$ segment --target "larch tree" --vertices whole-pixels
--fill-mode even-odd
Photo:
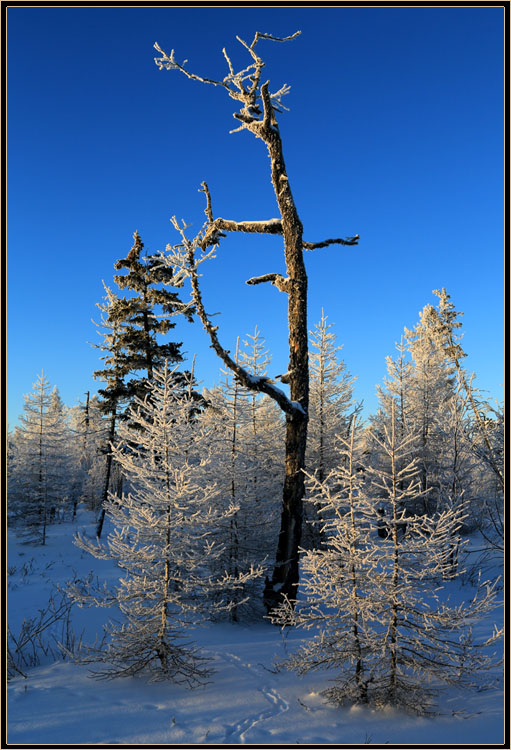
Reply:
[[[67,429],[65,409],[56,388],[52,388],[42,372],[33,387],[33,391],[25,396],[24,410],[20,417],[20,425],[16,427],[12,438],[13,448],[12,454],[13,466],[9,473],[10,485],[8,489],[9,512],[13,514],[18,531],[28,541],[45,545],[47,525],[55,520],[64,506],[69,489],[69,478],[66,453],[67,443]]]
[[[129,393],[125,384],[125,378],[130,369],[125,360],[121,343],[121,335],[123,327],[122,316],[117,309],[124,303],[104,283],[105,295],[104,302],[96,304],[101,312],[101,322],[96,324],[104,342],[95,346],[105,353],[101,357],[104,361],[104,367],[94,372],[94,378],[105,382],[105,386],[98,390],[100,401],[100,409],[107,418],[108,423],[104,436],[102,451],[104,455],[104,470],[96,531],[97,539],[101,537],[112,476],[112,447],[116,437],[116,427],[119,420],[123,415]]]
[[[468,442],[473,457],[480,466],[474,468],[477,475],[476,480],[479,490],[478,496],[472,498],[473,517],[479,516],[479,525],[482,533],[491,548],[503,551],[504,547],[504,419],[503,408],[498,404],[489,402],[474,385],[475,376],[469,374],[463,366],[463,359],[467,356],[461,345],[461,322],[459,318],[464,314],[457,311],[446,289],[433,290],[439,301],[432,315],[439,346],[454,369],[457,377],[459,398],[462,402],[466,413],[471,415],[471,424],[463,433],[463,446],[458,442],[459,449],[456,455],[461,457]],[[464,465],[469,461],[465,458]],[[478,511],[473,507],[478,505]]]
[[[85,402],[77,405],[70,410],[70,428],[74,438],[71,448],[75,468],[76,482],[77,486],[73,498],[73,514],[75,516],[78,502],[82,502],[90,510],[98,512],[104,490],[104,481],[106,460],[107,436],[109,429],[109,413],[105,414],[100,400],[97,395],[91,395],[87,391]]]
[[[140,673],[154,680],[168,680],[193,687],[205,681],[210,673],[207,661],[188,640],[190,630],[218,611],[230,607],[231,603],[226,593],[261,572],[252,570],[236,577],[215,574],[216,561],[223,551],[214,538],[215,529],[237,511],[236,505],[219,510],[217,486],[210,481],[211,436],[193,416],[194,402],[190,378],[188,393],[175,394],[175,372],[165,363],[162,371],[155,369],[144,402],[137,397],[129,419],[118,425],[119,440],[113,447],[114,458],[129,480],[130,492],[120,497],[111,494],[105,508],[114,528],[104,544],[77,534],[76,544],[99,559],[116,559],[124,575],[112,589],[74,582],[68,586],[69,595],[80,605],[115,607],[122,619],[105,625],[106,643],[86,649],[79,659],[86,663],[106,663],[96,674],[100,677],[131,676]]]
[[[432,308],[432,315],[439,343],[443,350],[447,359],[455,369],[461,387],[464,391],[475,421],[481,442],[484,447],[482,454],[486,462],[491,468],[502,491],[504,490],[503,453],[495,449],[489,434],[491,430],[491,420],[486,419],[485,413],[492,410],[482,398],[473,384],[473,377],[469,376],[462,364],[463,359],[467,356],[460,343],[462,337],[457,330],[461,328],[461,323],[458,319],[463,313],[457,312],[445,288],[432,291],[439,299],[438,308]]]
[[[173,50],[168,55],[155,43],[159,56],[154,59],[160,70],[178,70],[189,79],[221,88],[241,106],[234,116],[239,124],[235,131],[248,130],[266,146],[270,160],[271,179],[279,213],[278,217],[267,220],[242,221],[214,218],[210,192],[206,183],[201,183],[206,200],[206,223],[192,240],[186,235],[186,226],[173,219],[174,226],[181,236],[181,243],[167,249],[167,261],[174,269],[179,278],[189,277],[191,283],[193,304],[210,339],[212,348],[245,387],[265,394],[276,401],[286,416],[285,467],[280,530],[273,572],[264,596],[266,606],[270,611],[286,594],[294,599],[299,579],[299,548],[302,531],[302,508],[309,399],[309,369],[307,315],[307,276],[303,254],[303,250],[312,250],[334,244],[357,245],[359,236],[315,242],[303,241],[303,228],[291,189],[283,153],[283,145],[276,114],[283,110],[282,97],[290,91],[287,85],[274,92],[270,92],[269,83],[261,78],[265,63],[256,50],[260,40],[285,41],[295,39],[299,33],[283,38],[257,32],[250,44],[237,37],[249,56],[249,64],[236,72],[225,48],[223,52],[227,65],[227,74],[223,79],[215,80],[191,72],[177,60]],[[265,377],[252,375],[232,358],[228,350],[220,343],[217,326],[213,324],[205,308],[199,283],[198,266],[217,251],[221,238],[228,232],[238,232],[279,235],[283,237],[286,274],[270,273],[249,279],[247,284],[271,283],[288,297],[289,365],[285,378],[289,385],[290,397]]]
[[[386,356],[387,373],[383,386],[377,386],[377,392],[380,405],[378,412],[371,420],[375,432],[381,432],[385,423],[389,423],[392,410],[394,407],[396,424],[401,440],[409,433],[408,420],[408,398],[410,394],[413,367],[403,336],[401,336],[400,342],[395,344],[397,355],[394,359],[390,356]]]
[[[320,320],[310,332],[310,399],[307,450],[306,454],[307,472],[315,475],[321,483],[339,459],[335,446],[339,438],[347,438],[353,416],[359,413],[362,404],[355,404],[353,391],[356,377],[351,376],[344,362],[340,357],[342,346],[336,346],[336,334],[332,331],[333,325],[329,323],[322,309],[322,316]],[[314,506],[306,502],[304,509],[306,524],[304,531],[304,546],[320,545],[322,541]]]
[[[307,504],[313,505],[317,510],[323,543],[321,547],[305,551],[301,562],[303,570],[302,594],[295,606],[287,599],[272,614],[273,621],[282,626],[295,626],[314,633],[301,648],[279,665],[302,674],[319,669],[327,669],[335,672],[331,687],[323,692],[329,702],[336,704],[342,703],[365,704],[369,702],[369,684],[374,680],[371,668],[371,646],[376,638],[374,620],[375,612],[381,608],[379,593],[372,584],[379,562],[378,550],[373,540],[377,517],[375,504],[364,491],[364,478],[358,470],[360,463],[356,417],[353,417],[349,438],[340,436],[333,449],[338,459],[320,482],[318,473],[308,474]]]
[[[297,625],[306,629],[317,628],[317,634],[296,653],[291,655],[282,665],[302,673],[319,669],[333,669],[336,674],[324,696],[333,704],[366,704],[380,709],[390,705],[418,714],[434,713],[436,697],[446,685],[467,688],[491,681],[491,670],[497,662],[490,648],[503,633],[497,628],[487,640],[476,640],[472,627],[496,607],[497,584],[488,582],[477,585],[473,596],[457,605],[449,601],[445,583],[460,573],[452,563],[453,541],[463,545],[458,535],[463,518],[459,508],[449,508],[429,515],[405,513],[405,508],[416,504],[412,497],[422,493],[418,468],[412,456],[415,437],[399,438],[394,413],[390,429],[385,427],[380,447],[389,457],[388,469],[366,467],[366,478],[358,471],[361,457],[356,455],[353,433],[349,443],[345,440],[338,468],[322,483],[311,477],[310,498],[328,515],[325,524],[326,549],[307,552],[302,563],[308,572],[304,579],[304,596],[294,607],[287,600],[273,615],[280,625]],[[382,538],[377,532],[378,509],[382,503],[386,506],[387,532]]]
[[[426,305],[420,313],[420,322],[411,330],[405,329],[405,334],[413,365],[413,370],[408,393],[408,422],[410,433],[417,436],[416,451],[420,473],[421,487],[424,493],[424,512],[432,512],[442,503],[443,463],[446,436],[443,428],[449,421],[450,404],[455,397],[456,381],[453,369],[438,342],[435,323],[436,317],[433,305]]]
[[[223,491],[220,501],[237,505],[238,509],[227,525],[218,529],[218,537],[225,549],[223,563],[227,571],[236,574],[256,564],[262,568],[264,575],[270,574],[269,561],[278,535],[279,497],[282,492],[281,472],[283,426],[279,410],[271,399],[243,386],[230,370],[222,369],[222,383],[203,394],[208,407],[201,416],[201,422],[210,432],[213,445],[212,479]],[[265,376],[271,359],[264,347],[264,340],[256,327],[253,337],[248,335],[241,350],[237,341],[235,361],[241,362],[253,376]],[[232,609],[229,614],[233,621],[260,611],[261,580],[249,581],[245,589],[236,588],[232,594],[233,601],[247,599],[246,604]]]

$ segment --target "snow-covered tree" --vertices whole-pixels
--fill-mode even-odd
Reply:
[[[65,407],[55,386],[53,390],[42,372],[33,387],[33,391],[25,396],[24,410],[20,417],[20,425],[15,428],[12,438],[11,457],[13,464],[9,473],[10,484],[8,501],[10,513],[15,517],[18,531],[30,541],[45,544],[47,524],[59,518],[63,511],[69,493],[68,438]]]
[[[384,379],[383,387],[377,384],[377,391],[379,402],[379,408],[377,414],[370,419],[375,433],[383,434],[384,425],[389,423],[392,408],[395,408],[396,427],[402,439],[411,431],[408,422],[408,400],[411,390],[411,382],[413,371],[413,365],[409,358],[408,351],[402,336],[400,342],[396,343],[397,355],[394,359],[390,356],[386,356],[387,375]]]
[[[227,370],[222,370],[223,379],[218,386],[204,393],[208,407],[200,419],[210,432],[214,454],[212,477],[222,490],[222,502],[235,504],[239,508],[229,520],[228,526],[220,527],[217,533],[225,548],[223,564],[234,576],[253,565],[260,565],[265,575],[270,573],[270,561],[278,531],[279,499],[282,489],[282,440],[283,426],[279,411],[269,399],[247,389]],[[254,335],[248,335],[241,351],[238,340],[235,357],[255,376],[265,376],[271,359],[264,346],[264,340],[256,327]],[[230,615],[233,620],[238,620],[245,610],[257,611],[261,592],[261,581],[248,582],[243,590],[237,589],[232,592],[233,601],[248,598],[246,604],[232,609]]]
[[[306,460],[308,473],[314,474],[319,482],[323,481],[331,469],[335,467],[338,457],[335,447],[338,438],[347,438],[353,416],[359,413],[362,404],[354,404],[353,389],[356,377],[351,376],[340,356],[342,346],[336,346],[336,336],[332,330],[333,324],[329,324],[322,309],[322,317],[310,334],[310,385],[309,418]],[[322,541],[314,505],[305,502],[304,511],[305,524],[302,543],[304,547],[320,545]]]
[[[434,308],[430,305],[426,305],[420,315],[420,322],[411,330],[404,329],[413,364],[413,373],[409,384],[407,422],[411,434],[417,436],[416,453],[420,474],[421,487],[424,493],[424,512],[433,512],[441,501],[443,477],[443,457],[445,453],[445,434],[444,427],[448,421],[452,401],[455,396],[455,380],[453,369],[439,344],[435,322],[436,318]]]
[[[463,359],[467,356],[460,344],[462,336],[459,332],[462,323],[457,319],[464,314],[457,312],[445,288],[432,291],[439,299],[437,309],[433,308],[432,316],[436,331],[437,340],[442,348],[447,359],[456,371],[460,388],[464,390],[468,404],[472,412],[479,437],[480,455],[494,473],[501,491],[504,490],[503,453],[498,446],[494,446],[490,435],[491,431],[492,419],[487,419],[486,414],[494,410],[473,385],[474,375],[470,376],[462,366]]]
[[[353,418],[349,439],[340,437],[334,446],[337,462],[320,483],[317,474],[308,474],[308,503],[317,507],[321,525],[323,543],[321,549],[307,550],[302,556],[302,571],[301,596],[295,608],[292,602],[286,601],[274,614],[273,621],[285,626],[293,625],[316,632],[297,653],[291,655],[282,665],[301,674],[324,667],[337,670],[332,687],[324,692],[331,702],[368,703],[368,685],[371,681],[369,644],[375,640],[374,615],[382,606],[372,582],[379,562],[377,546],[373,540],[377,522],[376,506],[364,492],[364,481],[359,471],[360,459],[355,443],[357,435],[356,418]]]
[[[121,334],[123,330],[123,325],[119,309],[123,302],[104,284],[105,294],[104,303],[96,303],[101,312],[101,322],[96,324],[104,342],[95,346],[106,353],[100,357],[104,361],[105,367],[93,373],[94,378],[104,381],[105,386],[97,391],[100,398],[99,407],[101,411],[108,419],[108,425],[104,435],[102,451],[105,457],[102,487],[99,503],[99,513],[97,525],[97,538],[101,537],[105,514],[105,509],[111,484],[112,474],[112,453],[111,449],[116,437],[116,429],[118,421],[123,417],[126,403],[129,393],[124,381],[130,369],[124,358],[121,343]]]
[[[336,346],[336,336],[332,330],[333,324],[329,324],[323,310],[322,317],[310,334],[310,396],[307,459],[307,471],[317,476],[321,483],[333,467],[338,457],[335,451],[336,436],[346,438],[354,413],[360,411],[360,405],[354,404],[353,389],[356,378],[348,372],[345,362],[339,357],[343,346]]]
[[[73,439],[70,449],[73,461],[74,471],[73,515],[75,515],[78,502],[84,503],[87,508],[94,511],[99,511],[104,490],[106,463],[106,447],[109,424],[109,415],[104,413],[100,400],[97,395],[91,395],[87,391],[85,403],[79,403],[70,409],[70,428]]]
[[[398,439],[395,417],[390,430],[385,427],[383,439],[376,438],[389,459],[389,470],[367,468],[371,479],[366,484],[357,470],[361,459],[356,455],[353,432],[340,454],[338,467],[322,484],[311,476],[311,500],[319,504],[328,517],[325,524],[326,549],[310,551],[303,557],[303,597],[293,608],[290,602],[283,604],[273,618],[278,623],[316,630],[316,635],[282,664],[301,673],[324,668],[336,671],[332,686],[324,691],[327,701],[336,704],[362,703],[381,708],[390,704],[419,714],[431,712],[437,692],[445,685],[467,687],[484,682],[484,673],[494,662],[488,647],[502,634],[496,631],[486,642],[475,642],[471,627],[495,606],[495,584],[486,583],[478,588],[473,598],[458,605],[450,603],[443,589],[445,582],[457,574],[452,551],[462,546],[458,534],[462,518],[460,511],[452,508],[430,515],[411,515],[403,510],[417,493],[421,493],[419,471],[413,460],[398,469],[412,449],[414,438]],[[385,508],[385,534],[378,534],[378,511]]]
[[[227,575],[219,577],[212,573],[223,550],[216,542],[212,532],[237,511],[236,505],[219,510],[218,488],[209,481],[210,465],[210,436],[193,417],[194,397],[176,396],[174,371],[165,364],[163,371],[154,370],[149,392],[144,401],[137,399],[129,420],[119,425],[119,441],[113,448],[114,457],[128,479],[131,490],[121,498],[111,494],[106,505],[107,515],[114,527],[104,544],[77,535],[76,544],[96,557],[116,560],[125,574],[112,589],[99,589],[71,584],[68,589],[71,597],[81,605],[116,606],[120,612],[121,622],[111,621],[105,628],[107,640],[102,648],[92,648],[81,657],[83,661],[108,663],[98,674],[108,677],[127,676],[143,672],[154,680],[167,679],[192,686],[203,681],[211,673],[195,646],[187,641],[190,629],[214,612],[230,606],[230,602],[217,594],[243,583],[260,572],[250,571],[234,580]]]

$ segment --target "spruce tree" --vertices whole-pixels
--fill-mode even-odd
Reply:
[[[182,344],[168,341],[162,344],[157,338],[167,334],[176,324],[170,319],[178,313],[183,313],[191,322],[192,314],[191,307],[181,303],[176,292],[169,291],[168,287],[173,284],[173,270],[163,263],[161,254],[142,256],[144,246],[139,234],[134,232],[134,243],[127,256],[117,261],[114,265],[115,270],[126,270],[125,274],[114,275],[114,280],[118,287],[128,293],[111,312],[111,318],[115,317],[120,326],[118,344],[123,353],[124,366],[128,372],[137,376],[125,381],[128,396],[132,401],[135,396],[143,399],[148,390],[148,381],[152,381],[155,368],[161,368],[166,360],[169,364],[180,363],[183,359],[180,349]],[[174,376],[177,381],[183,377],[180,373],[176,372]]]

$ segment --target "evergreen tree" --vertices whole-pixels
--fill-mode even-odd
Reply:
[[[214,612],[231,605],[223,596],[213,601],[215,594],[240,584],[257,573],[252,571],[234,581],[228,576],[216,577],[212,572],[223,551],[215,542],[212,531],[236,512],[235,505],[220,511],[218,507],[218,488],[209,481],[210,434],[190,417],[194,398],[175,395],[175,373],[165,364],[163,371],[154,370],[148,399],[138,400],[130,415],[133,426],[127,421],[119,425],[119,443],[113,447],[114,457],[130,481],[131,491],[121,497],[110,495],[106,509],[115,528],[104,545],[77,535],[76,544],[97,557],[117,560],[124,575],[112,591],[73,584],[68,589],[73,599],[83,605],[118,606],[122,617],[122,623],[110,622],[106,628],[107,642],[104,648],[92,648],[81,660],[87,662],[105,662],[110,665],[97,674],[108,677],[129,676],[143,671],[154,680],[167,679],[193,686],[203,681],[210,673],[196,647],[185,641],[189,630]]]
[[[162,367],[165,360],[171,363],[182,362],[181,344],[173,342],[159,343],[157,338],[166,334],[176,325],[170,319],[180,311],[191,321],[192,317],[191,307],[181,303],[176,292],[172,292],[167,288],[173,284],[173,271],[162,260],[161,254],[140,257],[144,246],[138,233],[135,232],[133,245],[127,256],[114,264],[115,270],[127,270],[124,275],[115,275],[114,279],[118,287],[129,292],[110,312],[111,319],[119,323],[119,345],[123,353],[126,372],[141,374],[125,383],[129,398],[132,399],[136,396],[143,399],[148,390],[147,382],[153,379],[154,369]],[[184,376],[177,372],[173,375],[178,380]]]

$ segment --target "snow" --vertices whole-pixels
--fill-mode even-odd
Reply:
[[[282,224],[282,218],[273,218],[268,220],[245,220],[234,222],[238,225],[251,225],[259,227],[270,226],[274,226],[276,227]]]
[[[463,693],[447,688],[438,703],[439,715],[433,718],[409,716],[390,709],[379,713],[362,708],[335,708],[324,703],[320,693],[328,684],[331,673],[318,671],[299,678],[293,673],[275,670],[275,662],[296,648],[307,634],[293,629],[284,636],[278,628],[266,622],[240,624],[215,623],[189,634],[210,658],[216,671],[209,684],[192,691],[166,682],[148,684],[140,677],[101,682],[90,678],[88,666],[43,657],[40,664],[24,670],[27,677],[16,676],[7,684],[8,742],[24,744],[118,744],[122,745],[219,744],[293,745],[298,744],[410,745],[495,744],[504,742],[503,681],[488,691]],[[75,531],[93,533],[94,520],[91,514],[81,510],[76,521],[49,526],[48,543],[43,547],[23,546],[8,529],[8,622],[12,631],[17,634],[23,618],[32,617],[47,601],[53,586],[76,577],[86,577],[92,569],[100,582],[114,579],[120,572],[111,561],[96,560],[71,543]],[[91,644],[112,612],[106,609],[72,609],[74,633]],[[450,594],[461,601],[470,597],[471,586],[466,582],[453,582]],[[478,636],[492,631],[494,619],[503,617],[500,612],[477,628]]]

